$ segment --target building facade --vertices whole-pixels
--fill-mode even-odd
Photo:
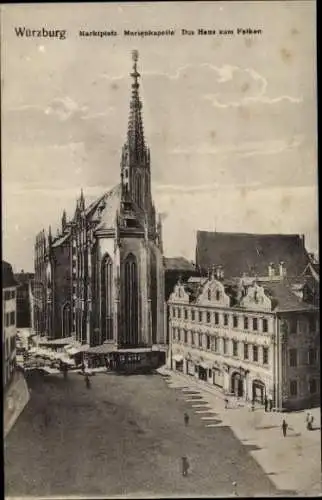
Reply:
[[[15,280],[11,265],[6,262],[2,262],[2,298],[3,320],[2,356],[3,374],[3,383],[5,387],[9,384],[14,374],[16,363],[16,333],[17,335],[16,320],[17,316],[16,309],[16,299],[17,284]]]
[[[224,391],[249,401],[256,400],[263,404],[265,396],[271,396],[277,410],[302,408],[318,404],[320,399],[320,365],[319,360],[320,346],[319,313],[304,279],[286,278],[286,269],[282,264],[279,275],[272,276],[270,267],[266,276],[258,277],[224,278],[223,269],[220,265],[207,278],[190,278],[186,283],[178,282],[168,302],[169,314],[170,345],[168,362],[170,367],[192,377],[196,377]]]
[[[161,218],[157,216],[151,193],[151,171],[150,152],[144,137],[141,100],[139,94],[139,73],[137,67],[138,53],[133,52],[132,88],[127,137],[121,152],[120,183],[86,207],[83,191],[77,201],[74,215],[69,221],[64,211],[61,222],[61,230],[54,238],[50,230],[46,236],[44,230],[37,236],[35,248],[35,322],[37,331],[51,338],[72,336],[76,341],[94,346],[109,344],[108,350],[149,347],[164,344],[164,272]]]
[[[31,316],[31,310],[32,306],[30,298],[30,288],[31,284],[34,280],[34,273],[27,273],[22,270],[20,273],[15,273],[14,277],[17,283],[17,328],[31,328],[32,319]]]

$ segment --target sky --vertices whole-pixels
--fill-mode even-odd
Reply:
[[[36,234],[51,225],[55,235],[64,207],[72,217],[82,186],[87,204],[119,182],[121,149],[126,136],[130,94],[131,50],[138,49],[145,136],[151,151],[152,189],[157,210],[162,213],[165,256],[195,257],[196,230],[243,232],[304,234],[308,251],[318,251],[315,2],[229,2],[101,4],[53,4],[1,5],[2,62],[2,178],[3,258],[11,263],[15,270],[31,271],[33,267],[33,247]],[[67,30],[66,39],[16,36],[16,27]],[[175,30],[175,36],[151,37],[126,37],[122,32],[126,30]],[[79,30],[117,31],[118,36],[81,38]],[[181,35],[181,29],[196,31],[200,28],[217,31],[216,35]],[[238,28],[262,29],[261,35],[237,35]],[[219,29],[234,30],[234,35],[218,35]]]

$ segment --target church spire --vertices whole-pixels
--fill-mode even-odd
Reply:
[[[130,76],[133,78],[131,99],[130,104],[130,112],[128,124],[128,144],[130,156],[135,161],[141,163],[145,156],[145,144],[143,127],[141,111],[142,105],[139,94],[139,83],[140,73],[138,72],[137,65],[139,54],[137,50],[132,51],[133,68]]]

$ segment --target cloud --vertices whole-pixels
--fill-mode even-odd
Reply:
[[[250,142],[246,142],[237,144],[232,144],[217,146],[210,146],[206,144],[196,148],[184,148],[178,147],[170,151],[170,154],[184,154],[215,155],[221,155],[225,156],[228,154],[235,154],[241,157],[248,157],[258,155],[264,155],[277,154],[298,147],[302,144],[303,138],[302,136],[296,136],[290,141],[285,139]]]
[[[63,121],[68,120],[72,116],[76,114],[80,114],[81,115],[86,112],[88,108],[85,106],[81,106],[68,96],[64,96],[66,97],[56,98],[52,102],[43,112],[47,115],[56,115],[59,119]]]

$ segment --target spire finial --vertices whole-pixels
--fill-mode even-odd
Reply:
[[[137,51],[136,49],[132,51],[132,59],[135,63],[137,62],[139,57],[139,54],[138,49]]]

